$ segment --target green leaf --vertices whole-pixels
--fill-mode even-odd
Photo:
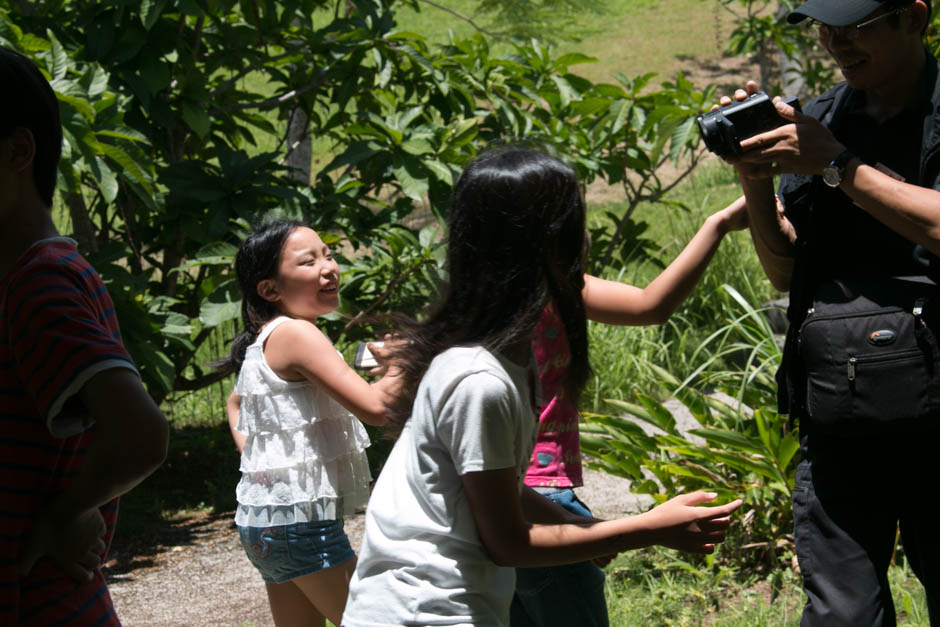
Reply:
[[[436,178],[451,188],[454,183],[453,178],[453,174],[451,170],[447,165],[436,159],[424,160],[424,165],[434,174]]]
[[[142,24],[147,31],[150,31],[157,21],[166,4],[166,0],[141,0],[140,9],[140,16]]]
[[[182,117],[187,124],[200,138],[204,138],[209,132],[211,125],[211,120],[207,111],[202,107],[189,101],[183,101],[181,108]]]
[[[114,173],[100,157],[98,160],[98,167],[96,173],[96,179],[103,198],[109,204],[113,202],[117,196],[119,189],[118,181]]]
[[[187,337],[193,332],[193,327],[190,320],[180,313],[171,312],[167,317],[164,325],[160,331],[165,335],[174,335]]]
[[[230,280],[221,284],[207,297],[203,300],[200,306],[199,320],[205,327],[215,327],[227,321],[239,319],[241,312],[241,301],[239,289],[236,281]]]
[[[59,81],[64,78],[69,66],[69,58],[65,50],[52,31],[47,29],[46,33],[51,44],[52,60],[52,67],[49,69],[53,80]]]
[[[126,152],[116,147],[106,143],[96,142],[95,147],[98,152],[110,159],[120,166],[124,174],[128,175],[148,193],[152,193],[152,188],[151,177],[142,169],[142,165],[140,164]]]
[[[563,108],[567,108],[573,100],[580,100],[580,95],[563,76],[553,75],[552,74],[551,79],[555,84],[558,89],[561,105]]]
[[[648,411],[648,420],[653,424],[667,433],[674,434],[678,434],[674,417],[666,407],[651,397],[641,392],[636,392],[636,396],[641,403]]]
[[[419,138],[412,138],[401,143],[401,149],[410,154],[417,156],[425,155],[433,152],[433,148],[427,140]]]
[[[56,96],[59,101],[70,107],[80,114],[89,125],[95,121],[95,111],[87,100],[57,92]]]
[[[784,469],[788,469],[792,460],[793,460],[800,447],[799,441],[790,434],[782,438],[776,452],[777,464]]]
[[[744,435],[736,432],[724,430],[703,428],[691,430],[689,433],[703,437],[710,445],[722,445],[739,451],[757,455],[765,454],[766,450],[757,442],[753,441]]]

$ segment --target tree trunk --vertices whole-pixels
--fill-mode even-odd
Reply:
[[[286,157],[290,178],[306,185],[310,185],[312,150],[309,128],[309,117],[300,105],[292,110],[287,131],[287,153]]]
[[[803,60],[801,55],[794,58],[790,58],[781,50],[779,53],[779,63],[781,78],[782,95],[786,97],[795,96],[802,96],[805,85],[805,81],[803,77],[802,70]],[[778,17],[784,20],[789,10],[783,1],[781,1],[778,6]]]
[[[80,193],[69,193],[67,201],[70,216],[72,224],[72,235],[78,243],[80,249],[85,252],[97,252],[98,248],[98,244],[96,236],[96,227],[89,217],[84,198]]]

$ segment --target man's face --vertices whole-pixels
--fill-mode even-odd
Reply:
[[[854,25],[834,28],[821,27],[819,34],[819,40],[839,66],[845,79],[852,88],[859,90],[875,90],[891,87],[904,72],[904,68],[913,66],[915,60],[910,57],[912,51],[919,50],[919,32],[912,32],[911,23],[912,16],[909,11],[903,11],[894,16],[876,19],[892,11],[880,9],[865,18],[860,23],[872,22],[857,30]],[[917,45],[912,46],[912,39]]]

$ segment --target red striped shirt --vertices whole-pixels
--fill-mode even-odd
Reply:
[[[39,560],[28,578],[19,579],[17,553],[35,518],[57,493],[65,489],[80,469],[86,449],[93,440],[95,429],[74,403],[66,404],[94,374],[115,367],[134,367],[123,346],[113,304],[97,273],[79,254],[73,240],[55,237],[32,246],[0,283],[0,624],[7,625],[119,625],[103,576],[97,569],[90,583],[76,584],[46,559]],[[109,547],[117,516],[117,499],[101,509],[108,527],[105,542]]]

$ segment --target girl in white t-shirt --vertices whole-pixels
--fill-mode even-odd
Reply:
[[[243,296],[242,313],[244,331],[234,339],[228,365],[239,372],[236,387],[227,404],[231,429],[241,454],[241,479],[236,490],[238,505],[235,519],[245,551],[264,579],[275,624],[325,625],[324,617],[338,626],[344,607],[350,577],[355,567],[355,555],[343,530],[343,514],[353,512],[368,500],[369,469],[364,451],[370,441],[360,421],[375,425],[385,424],[386,403],[394,389],[396,377],[390,374],[370,385],[348,366],[326,336],[314,325],[318,317],[336,309],[340,270],[330,251],[315,231],[296,221],[274,221],[261,226],[245,239],[236,255],[235,268]]]
[[[403,339],[393,355],[403,371],[400,389],[388,418],[400,435],[376,483],[367,510],[364,539],[342,623],[347,627],[386,625],[507,625],[516,566],[555,565],[608,556],[629,549],[658,544],[691,552],[709,552],[723,539],[731,513],[741,501],[717,507],[696,507],[715,497],[703,492],[681,495],[642,515],[603,522],[574,515],[522,484],[536,432],[537,380],[531,348],[533,331],[548,301],[556,305],[572,352],[563,387],[575,400],[589,375],[586,322],[582,296],[585,248],[585,209],[574,171],[559,160],[531,150],[512,148],[488,152],[469,164],[456,185],[449,216],[448,283],[438,306],[422,324],[403,322]]]

